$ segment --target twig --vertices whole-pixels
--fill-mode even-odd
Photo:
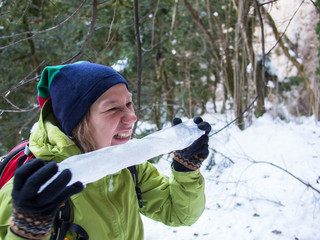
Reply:
[[[98,5],[105,4],[103,3],[107,3],[111,0],[108,0],[98,3]]]
[[[0,109],[0,116],[2,113],[9,112],[14,113],[29,112],[34,110],[38,108],[40,106],[35,106],[35,107],[28,109],[20,109],[20,108],[16,110],[2,109]]]
[[[21,133],[23,129],[24,128],[36,117],[37,117],[40,111],[40,107],[38,107],[37,111],[34,112],[31,117],[27,119],[27,120],[20,128],[18,132],[21,136]]]
[[[277,168],[283,171],[291,176],[295,179],[297,180],[306,186],[310,188],[320,194],[320,190],[312,186],[311,184],[304,181],[300,178],[296,176],[287,170],[283,168],[282,167],[270,162],[262,161],[257,161],[253,160],[253,163],[262,164],[267,164]]]
[[[299,6],[294,13],[290,19],[285,29],[278,39],[277,40],[273,47],[265,54],[267,55],[271,54],[270,53],[279,43],[280,42],[287,31],[288,28],[296,14],[298,12],[305,0],[303,0],[300,4]]]
[[[2,96],[5,100],[7,102],[14,108],[20,111],[23,110],[21,109],[10,101],[6,96]],[[3,111],[2,109],[1,111]]]
[[[25,80],[30,76],[35,72],[36,72],[38,68],[42,66],[45,62],[46,61],[43,61],[34,69],[23,79],[19,82],[20,83],[12,87],[8,90],[7,90],[0,94],[0,96],[6,96],[10,93],[14,91],[20,87],[24,85],[28,84],[28,83],[38,79],[39,77],[40,76],[36,76],[28,80]]]
[[[216,150],[214,150],[214,153],[218,153],[219,154],[224,158],[226,159],[233,164],[235,164],[235,162],[229,157],[223,154],[223,153]]]
[[[319,13],[320,13],[320,9],[313,0],[310,0],[311,2],[315,7],[318,12]]]
[[[114,8],[113,18],[112,19],[109,29],[108,37],[106,43],[107,41],[107,45],[109,45],[108,42],[109,42],[112,30],[112,27],[114,23],[116,14],[116,8]]]
[[[24,85],[28,84],[28,83],[33,81],[39,79],[39,76],[35,76],[37,77],[34,77],[30,79],[26,80],[28,81],[23,81],[23,83],[18,84],[14,86],[8,90],[7,90],[4,92],[0,94],[0,96],[5,96],[13,91],[14,91],[20,87]]]
[[[10,47],[19,43],[26,40],[34,38],[37,34],[39,34],[47,32],[55,29],[61,26],[67,22],[76,15],[86,2],[88,0],[84,0],[81,4],[76,10],[76,11],[71,14],[70,16],[60,23],[50,28],[39,31],[28,31],[21,33],[13,35],[5,36],[0,37],[0,39],[3,38],[11,38],[27,34],[32,34],[32,36],[25,38],[21,39],[10,44],[5,46],[0,47],[0,50]]]
[[[259,6],[268,5],[266,4],[271,4],[271,3],[279,1],[280,0],[273,0],[271,1],[259,4]]]
[[[88,45],[92,36],[92,32],[93,33],[96,21],[97,13],[97,4],[98,6],[97,0],[93,0],[92,5],[92,15],[90,27],[88,31],[85,39],[81,47],[79,52],[68,60],[63,63],[63,64],[67,64],[68,63],[77,61],[83,54],[85,49]]]
[[[157,4],[154,11],[152,19],[152,27],[151,40],[151,44],[150,48],[147,49],[143,48],[141,49],[145,52],[148,52],[153,50],[156,45],[157,47],[158,43],[156,44],[153,42],[155,42],[154,37],[155,39],[154,34],[155,36],[155,30],[154,25],[155,27],[155,22],[157,14],[159,7],[160,0],[158,0],[157,3]]]
[[[24,17],[27,10],[28,9],[31,2],[31,0],[29,0],[25,9],[23,12],[23,13],[19,19],[18,18],[17,24],[20,20],[21,22],[21,19]]]
[[[157,2],[155,11],[153,15],[152,31],[152,37],[151,44],[151,48],[153,48],[154,40],[155,24],[155,22],[157,14],[159,7],[160,0],[157,1],[159,2]]]
[[[13,135],[17,133],[20,135],[21,135],[22,128],[19,129],[19,130],[15,128],[15,130],[11,131],[8,135],[4,136],[1,140],[0,138],[0,141],[3,142],[8,138]],[[30,123],[32,119],[34,119],[37,114],[38,114],[40,110],[39,106],[38,106],[32,109],[31,110],[31,111],[38,108],[38,110],[32,115],[30,120],[29,120],[25,123],[22,125],[25,126]],[[2,114],[2,110],[0,110],[0,115]]]
[[[178,8],[179,4],[179,0],[175,0],[173,13],[172,16],[171,28],[169,29],[171,29],[170,32],[170,36],[173,36],[175,28],[176,28],[176,23]]]
[[[117,32],[118,32],[119,28],[119,26],[114,32],[112,35],[111,39],[108,39],[106,42],[106,46],[98,53],[96,53],[100,59],[104,57],[100,57],[102,56],[104,51],[109,48],[110,45],[115,37]],[[110,30],[111,32],[111,29]]]

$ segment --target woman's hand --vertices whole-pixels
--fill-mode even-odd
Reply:
[[[56,163],[52,162],[46,164],[44,160],[38,159],[34,159],[18,168],[15,174],[13,190],[12,191],[12,216],[10,226],[13,233],[28,239],[42,239],[50,234],[53,221],[60,206],[62,204],[71,196],[82,191],[83,187],[82,183],[77,182],[69,186],[67,186],[71,178],[71,174],[70,170],[65,170],[60,173],[56,179],[45,188],[42,192],[38,192],[41,186],[58,172],[58,167]]]
[[[211,126],[208,122],[204,122],[201,117],[195,117],[193,120],[197,125],[199,129],[205,131],[205,134],[203,135],[195,141],[188,147],[184,149],[174,151],[174,159],[173,163],[175,170],[180,171],[188,171],[195,170],[200,168],[203,161],[208,157],[209,153],[208,145],[209,139],[208,135],[211,130]],[[173,121],[173,125],[176,125],[182,122],[180,118],[174,118]]]

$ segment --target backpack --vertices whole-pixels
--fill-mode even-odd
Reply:
[[[28,161],[34,157],[28,146],[30,140],[25,140],[13,148],[5,157],[1,159],[0,164],[0,190],[13,176],[17,168]],[[55,218],[53,226],[54,228],[54,232],[51,236],[50,240],[61,240],[65,239],[65,236],[68,231],[77,233],[77,240],[86,240],[90,238],[87,233],[81,226],[76,224],[69,221],[70,217],[70,201],[68,200],[61,206]],[[141,191],[138,185],[138,179],[136,167],[135,165],[128,168],[131,173],[134,183],[139,206],[141,208],[143,207],[143,203],[141,195]]]
[[[29,160],[34,157],[27,146],[29,142],[28,140],[27,140],[20,143],[16,146],[2,159],[1,158],[0,167],[0,189],[2,188],[4,184],[10,180],[13,176],[16,169]]]

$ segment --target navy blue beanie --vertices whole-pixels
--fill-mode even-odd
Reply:
[[[103,93],[116,84],[124,83],[128,89],[128,83],[121,75],[111,68],[103,65],[87,62],[78,62],[68,65],[50,66],[45,68],[42,73],[40,81],[37,87],[38,91],[38,99],[41,107],[46,100],[50,98],[52,99],[53,112],[60,123],[63,132],[69,135],[77,125],[90,108],[90,107]]]

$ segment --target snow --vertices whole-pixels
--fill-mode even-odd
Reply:
[[[146,240],[167,239],[187,240],[191,239],[240,240],[296,240],[320,240],[320,227],[320,194],[299,181],[300,180],[310,185],[320,191],[320,129],[313,117],[306,117],[292,118],[289,122],[274,118],[267,112],[264,116],[253,120],[253,124],[242,132],[234,124],[210,138],[210,147],[216,151],[214,158],[216,163],[209,172],[206,168],[212,153],[200,169],[206,180],[206,195],[207,201],[205,211],[196,223],[189,227],[170,227],[142,216],[144,224]],[[204,119],[212,124],[214,131],[221,129],[228,121],[232,120],[232,116],[210,113],[203,116]],[[168,176],[170,172],[170,158],[164,156],[156,166],[163,173]]]
[[[113,63],[112,68],[118,72],[123,72],[124,70],[128,65],[128,59],[126,58],[122,60],[118,60],[114,65]]]

